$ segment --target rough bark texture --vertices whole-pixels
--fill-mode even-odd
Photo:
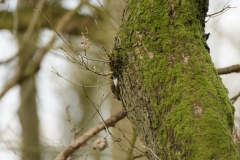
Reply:
[[[223,85],[210,58],[204,32],[205,22],[204,20],[208,9],[208,1],[206,0],[137,0],[130,0],[128,6],[125,10],[122,24],[120,28],[113,53],[111,57],[112,62],[111,67],[114,73],[113,76],[117,78],[119,87],[117,97],[121,100],[129,118],[132,123],[135,130],[147,147],[151,149],[160,159],[196,159],[203,160],[232,159],[237,159],[238,155],[231,133],[232,133],[234,109],[227,96],[227,91]],[[155,159],[153,153],[149,150],[147,155],[149,159]]]

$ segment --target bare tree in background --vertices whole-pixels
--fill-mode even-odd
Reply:
[[[93,4],[86,0],[80,2],[74,9],[70,10],[65,9],[60,1],[50,1],[41,0],[37,1],[19,1],[16,9],[13,13],[6,11],[1,11],[1,21],[0,28],[12,30],[18,40],[19,51],[12,58],[1,62],[2,65],[6,65],[18,59],[18,65],[14,75],[8,80],[0,94],[1,99],[14,85],[20,85],[20,94],[21,102],[18,113],[22,130],[22,159],[40,159],[45,146],[42,146],[39,134],[39,124],[36,99],[37,95],[36,90],[36,81],[35,75],[41,68],[42,61],[50,49],[54,48],[59,48],[62,46],[56,46],[57,34],[66,40],[69,45],[80,53],[86,54],[86,50],[83,48],[84,44],[78,42],[79,37],[82,37],[84,33],[88,32],[92,34],[85,36],[90,39],[92,50],[88,50],[87,54],[91,54],[93,59],[98,58],[100,59],[102,55],[98,52],[107,52],[100,46],[104,46],[108,48],[112,47],[113,40],[110,44],[108,39],[113,39],[118,24],[115,19],[109,19],[110,12],[108,13],[107,9],[114,5],[106,1],[104,5],[99,1]],[[80,107],[74,103],[66,104],[72,108],[80,108],[83,116],[80,121],[75,122],[76,128],[81,129],[81,130],[76,131],[76,136],[85,132],[90,127],[86,127],[86,125],[93,125],[99,121],[95,109],[91,106],[91,102],[86,98],[86,94],[92,99],[96,97],[96,87],[101,84],[110,83],[105,77],[104,81],[93,73],[85,73],[77,68],[72,67],[69,73],[72,74],[71,80],[84,84],[86,87],[84,91],[82,87],[69,87],[69,89],[73,90],[77,93],[80,103]],[[45,46],[41,47],[38,44],[41,33],[46,28],[57,31],[55,32],[58,33],[52,36]],[[73,56],[76,54],[69,46],[63,46],[62,48],[66,54]],[[88,61],[90,67],[100,68],[102,66],[91,60]],[[85,6],[92,12],[89,14],[77,14],[82,11]],[[116,10],[116,15],[120,13],[121,15],[121,9],[125,2],[119,2],[119,10]],[[99,102],[105,101],[107,94],[105,96],[99,95]],[[95,158],[101,158],[101,154],[95,152]],[[71,135],[67,135],[68,137],[65,141],[70,140]],[[98,25],[105,26],[100,29]],[[97,3],[101,7],[96,7],[96,3]],[[66,58],[64,55],[59,58]],[[95,86],[95,87],[87,87],[90,85]],[[95,68],[91,68],[93,72]],[[66,103],[70,103],[66,99]],[[7,7],[7,2],[5,2]]]

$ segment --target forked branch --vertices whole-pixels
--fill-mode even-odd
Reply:
[[[211,18],[216,17],[226,12],[230,9],[232,8],[236,8],[237,7],[232,7],[229,5],[227,4],[231,1],[229,0],[226,4],[222,9],[222,10],[219,11],[212,14],[206,15],[208,16],[205,16],[209,18],[205,21],[207,23],[210,19]]]

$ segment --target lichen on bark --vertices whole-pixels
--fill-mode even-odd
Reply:
[[[117,36],[114,50],[110,58],[112,60],[111,67],[113,71],[113,76],[118,78],[119,86],[118,94],[121,101],[134,128],[146,146],[152,150],[160,159],[225,159],[238,159],[238,154],[231,135],[232,132],[234,109],[227,96],[227,91],[216,71],[206,47],[206,40],[204,32],[205,22],[205,16],[208,9],[208,0],[194,0],[190,1],[182,0],[131,0],[123,15],[123,21]],[[154,159],[154,155],[149,151],[148,158]]]

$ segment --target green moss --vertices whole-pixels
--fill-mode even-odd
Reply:
[[[204,46],[205,42],[204,33],[204,17],[206,12],[205,1],[181,1],[177,0],[167,1],[151,1],[147,0],[140,2],[131,0],[128,9],[130,14],[129,18],[122,24],[118,35],[121,40],[116,46],[114,52],[114,58],[118,59],[118,63],[113,75],[119,79],[121,86],[121,99],[124,105],[129,111],[138,110],[138,113],[130,112],[131,117],[137,117],[130,119],[138,130],[138,134],[143,137],[143,141],[151,147],[155,145],[149,144],[148,138],[150,130],[157,137],[158,149],[154,148],[161,159],[224,159],[231,150],[228,159],[237,159],[238,155],[234,144],[231,135],[233,123],[233,114],[234,110],[227,96],[227,92],[220,79],[216,71],[209,55]],[[148,52],[154,53],[154,58],[148,58]],[[148,115],[149,125],[147,124],[146,115]],[[140,53],[136,52],[136,48],[139,49]],[[138,55],[142,55],[141,59]],[[131,74],[127,73],[131,70]],[[138,114],[142,111],[142,115]]]

